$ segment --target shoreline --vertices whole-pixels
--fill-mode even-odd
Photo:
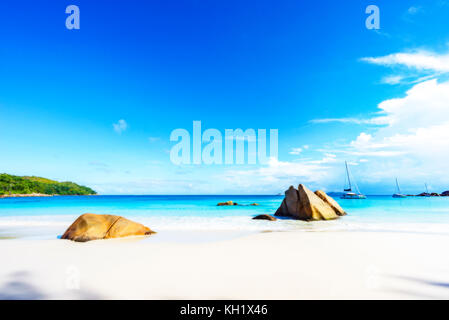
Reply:
[[[51,197],[56,195],[43,194],[37,193],[33,193],[31,194],[14,194],[4,195],[0,195],[0,198],[14,198],[31,197]]]
[[[449,280],[449,256],[442,254],[449,243],[449,235],[409,234],[366,232],[302,232],[289,231],[259,233],[222,241],[199,243],[173,243],[142,241],[142,237],[93,241],[85,243],[77,243],[65,240],[1,240],[0,244],[3,260],[0,272],[0,298],[57,299],[417,299],[432,299],[449,298],[447,287]],[[21,285],[13,287],[14,282]]]
[[[0,195],[0,198],[18,198],[37,197],[54,197],[73,196],[98,196],[98,194],[86,195],[69,195],[51,194],[47,194],[33,193],[31,194],[18,194],[4,195]]]

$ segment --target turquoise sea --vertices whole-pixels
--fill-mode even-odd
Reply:
[[[250,220],[254,215],[265,213],[274,214],[284,196],[174,196],[66,196],[35,198],[10,198],[0,199],[0,239],[20,238],[37,239],[56,239],[80,215],[85,212],[120,215],[144,224],[159,232],[151,241],[166,240],[177,236],[180,242],[186,234],[185,240],[195,234],[208,234],[208,238],[225,239],[229,234],[240,235],[265,231],[364,231],[407,232],[449,234],[449,197],[433,198],[414,197],[403,199],[395,199],[390,196],[370,196],[365,200],[352,200],[336,199],[349,215],[334,221],[305,222],[286,219],[282,219],[275,222]],[[219,207],[215,204],[230,200],[237,202],[243,206]],[[261,206],[248,206],[256,201]]]

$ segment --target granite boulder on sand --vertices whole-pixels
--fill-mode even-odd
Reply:
[[[273,221],[277,220],[276,218],[270,215],[266,214],[260,214],[262,215],[258,215],[254,217],[253,216],[253,220],[266,220]]]
[[[276,212],[274,216],[280,216],[307,221],[320,220],[330,220],[335,219],[346,214],[346,212],[339,206],[337,202],[322,191],[313,192],[303,185],[301,183],[296,190],[292,185],[285,193],[285,197],[281,205]]]
[[[77,218],[73,224],[69,227],[63,235],[61,239],[67,239],[79,242],[84,242],[94,240],[116,238],[131,236],[148,235],[155,233],[155,232],[141,224],[129,220],[120,216],[110,215],[103,215],[88,213],[86,213]]]

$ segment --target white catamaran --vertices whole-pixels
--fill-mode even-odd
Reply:
[[[344,189],[344,193],[341,197],[341,199],[366,199],[366,196],[362,194],[361,193],[354,179],[353,178],[354,186],[352,185],[351,181],[349,168],[347,163],[345,160],[345,164],[347,176],[349,187]],[[353,192],[353,186],[355,190]]]
[[[393,194],[393,198],[406,198],[407,196],[402,194],[400,190],[399,183],[398,185],[398,180],[396,177],[396,181],[397,193]]]

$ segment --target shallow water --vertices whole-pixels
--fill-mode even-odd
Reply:
[[[370,196],[365,200],[336,199],[350,215],[334,221],[307,222],[282,219],[276,222],[250,220],[253,216],[264,213],[273,214],[282,201],[283,196],[65,196],[63,197],[28,198],[12,198],[0,199],[0,239],[13,238],[53,239],[62,234],[69,225],[82,213],[116,214],[140,222],[159,232],[151,241],[169,240],[177,238],[182,241],[199,238],[194,235],[201,230],[202,240],[223,239],[263,231],[281,231],[285,230],[310,231],[380,231],[449,234],[449,197],[435,198],[425,198],[417,197],[402,199],[395,199],[390,196]],[[232,200],[243,206],[221,207],[216,206],[217,202],[222,202]],[[260,206],[248,206],[256,201]]]

